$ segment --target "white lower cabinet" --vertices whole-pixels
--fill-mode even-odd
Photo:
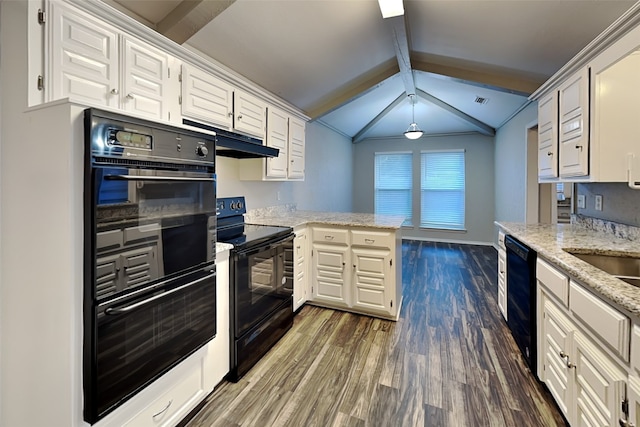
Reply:
[[[314,304],[393,319],[397,318],[401,301],[401,284],[395,281],[401,280],[400,237],[399,232],[376,229],[353,229],[315,226],[311,228],[312,250],[311,254],[312,264],[312,287],[311,300]]]
[[[294,230],[295,234],[294,243],[294,273],[293,296],[293,310],[296,311],[308,300],[307,286],[308,276],[307,256],[308,246],[307,233],[306,228],[299,230]]]
[[[629,376],[627,392],[628,400],[628,408],[629,414],[627,427],[636,427],[640,426],[640,378],[637,374],[633,374]]]
[[[546,287],[545,278],[555,277],[548,274],[538,275],[538,373],[540,380],[546,384],[571,426],[619,426],[619,420],[626,420],[625,399],[633,397],[633,392],[627,385],[629,374],[625,367],[629,354],[619,353],[620,349],[629,349],[629,329],[626,328],[626,343],[620,343],[620,329],[625,330],[624,322],[613,323],[625,316],[571,280],[568,305],[552,289],[558,289],[557,284],[551,283],[551,288]],[[600,319],[583,324],[586,311],[593,312]],[[554,269],[549,264],[539,260],[538,271]],[[588,298],[580,300],[579,294],[589,293]],[[610,313],[605,314],[602,310],[605,304]],[[594,304],[589,310],[588,303]],[[585,309],[580,317],[580,309]],[[558,271],[558,277],[563,275]]]

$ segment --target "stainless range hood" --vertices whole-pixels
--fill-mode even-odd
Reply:
[[[260,139],[255,138],[221,129],[183,118],[183,124],[208,130],[216,133],[216,155],[241,159],[246,158],[256,158],[277,157],[279,153],[278,149],[263,145]]]

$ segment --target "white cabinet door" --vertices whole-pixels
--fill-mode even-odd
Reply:
[[[303,305],[307,300],[307,264],[306,260],[307,244],[307,235],[306,231],[300,231],[296,233],[294,240],[294,277],[293,300],[293,310],[295,311]]]
[[[600,350],[584,335],[578,331],[574,335],[574,356],[570,358],[575,370],[575,400],[576,414],[572,425],[579,426],[615,426],[623,416],[621,404],[625,396],[627,374],[604,353]]]
[[[628,380],[627,395],[628,401],[629,415],[628,419],[630,423],[629,427],[640,427],[640,377],[634,375],[630,375]]]
[[[123,76],[122,95],[123,109],[132,112],[152,118],[164,120],[170,120],[169,96],[170,82],[169,55],[156,48],[127,36],[123,36],[122,48],[123,54]]]
[[[575,326],[558,308],[554,302],[550,300],[544,292],[539,292],[540,299],[539,303],[543,309],[540,336],[541,346],[538,351],[538,363],[543,367],[539,371],[541,380],[546,384],[564,415],[570,420],[573,416],[573,411],[571,389],[571,379],[567,359],[571,357],[573,331]]]
[[[234,128],[239,132],[249,134],[264,140],[265,134],[266,105],[256,97],[240,90],[235,90],[234,95]]]
[[[119,104],[118,33],[116,29],[88,15],[67,6],[61,2],[50,2],[50,22],[46,52],[49,67],[48,78],[45,83],[46,99],[51,100],[69,97],[91,105],[99,105],[117,108]]]
[[[284,112],[275,108],[269,107],[267,115],[267,134],[266,145],[270,147],[278,149],[279,153],[278,157],[266,159],[266,174],[267,178],[286,178],[287,176],[289,125],[289,116]]]
[[[543,179],[554,178],[558,177],[558,131],[557,127],[558,123],[558,103],[557,92],[555,91],[539,100],[538,107],[538,176]]]
[[[221,126],[227,129],[231,129],[233,124],[233,87],[227,83],[206,72],[188,64],[182,64],[182,115],[185,117]]]
[[[304,179],[305,167],[305,122],[301,120],[291,117],[289,120],[289,136],[288,159],[288,179]]]
[[[560,177],[584,176],[589,173],[589,112],[590,105],[589,88],[589,81],[590,69],[585,67],[562,84],[559,88],[559,151]]]
[[[501,313],[505,320],[507,320],[507,283],[506,279],[507,275],[506,266],[506,251],[500,247],[498,254],[498,306]]]
[[[362,311],[388,315],[394,303],[393,298],[395,286],[392,288],[390,281],[391,271],[391,252],[389,249],[365,248],[353,248],[351,251],[351,259],[353,271],[352,280],[352,286],[354,294],[353,299],[353,307]]]
[[[312,255],[313,265],[313,278],[312,293],[314,301],[323,302],[332,306],[343,307],[349,307],[350,303],[349,298],[350,290],[349,279],[347,267],[349,260],[349,247],[340,245],[331,245],[314,243]]]

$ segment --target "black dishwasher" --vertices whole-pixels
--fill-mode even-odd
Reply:
[[[507,323],[518,346],[535,377],[537,377],[536,367],[537,349],[536,326],[536,280],[535,273],[537,253],[510,235],[506,235],[505,241],[507,260]]]

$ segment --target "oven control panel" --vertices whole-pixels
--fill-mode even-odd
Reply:
[[[236,196],[238,197],[217,198],[216,209],[216,213],[219,218],[222,218],[239,215],[246,213],[245,199],[244,196]]]

